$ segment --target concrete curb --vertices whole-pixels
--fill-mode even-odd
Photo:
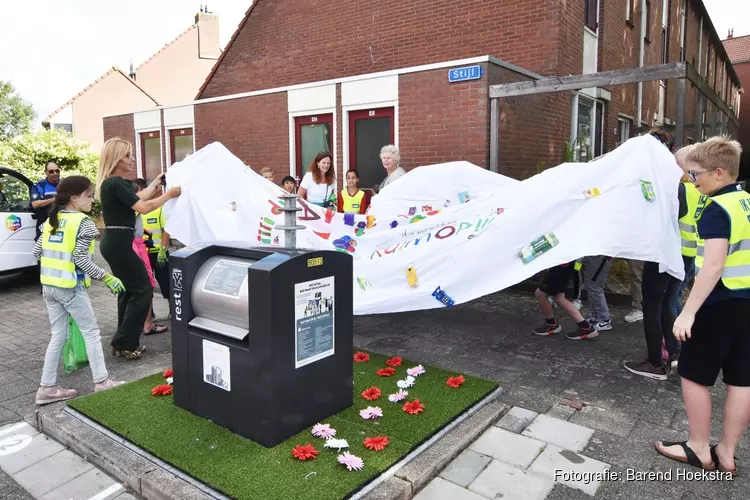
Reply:
[[[98,429],[98,424],[85,422],[85,417],[79,418],[67,408],[56,411],[37,415],[37,426],[39,431],[53,438],[85,459],[127,485],[138,498],[149,500],[205,500],[227,498],[202,484],[197,486],[177,476],[182,474],[147,453],[135,453],[133,445],[103,429]],[[383,474],[391,475],[364,495],[355,495],[365,500],[409,500],[485,430],[500,418],[510,408],[497,400],[503,390],[498,389],[484,400],[475,405],[461,421],[443,435],[439,434],[423,445],[424,449],[417,448],[415,457],[406,456],[405,460]]]

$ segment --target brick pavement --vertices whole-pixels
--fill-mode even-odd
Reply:
[[[615,328],[610,332],[604,332],[596,342],[573,342],[560,337],[538,338],[528,330],[540,320],[531,294],[508,291],[490,296],[456,308],[355,318],[355,344],[361,348],[417,359],[449,369],[497,380],[505,390],[500,400],[508,405],[571,422],[594,431],[578,455],[610,465],[613,472],[631,468],[656,471],[675,470],[677,464],[657,455],[652,446],[656,439],[686,439],[687,422],[676,377],[662,383],[633,375],[622,368],[622,361],[646,357],[641,324],[627,325],[621,320],[627,310],[614,308]],[[28,418],[32,423],[36,409],[32,398],[40,378],[43,356],[50,333],[38,286],[28,279],[0,279],[0,425]],[[701,498],[750,499],[750,479],[745,475],[731,483],[681,482],[604,482],[596,493],[597,498]],[[130,381],[170,366],[169,336],[146,337],[147,353],[139,362],[127,362],[107,356],[107,365],[114,377]],[[90,294],[97,314],[105,347],[109,343],[116,324],[115,300],[103,286],[96,284]],[[88,368],[67,376],[61,374],[61,383],[87,393],[93,389]],[[714,440],[720,435],[724,388],[720,382],[714,390],[714,424],[711,429]],[[556,483],[546,498],[557,499],[591,498],[587,493]],[[527,429],[524,421],[509,432],[555,446],[541,430]],[[745,436],[737,453],[739,467],[750,463],[750,444]],[[558,403],[562,399],[580,400],[586,404],[578,411]],[[492,457],[493,469],[499,473],[510,474],[503,461]],[[156,302],[157,315],[166,315],[166,302],[159,298]],[[518,468],[529,475],[535,471]],[[573,327],[565,318],[562,325]],[[443,477],[443,481],[462,487]],[[474,456],[481,463],[487,459]]]

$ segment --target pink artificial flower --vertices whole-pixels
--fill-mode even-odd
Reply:
[[[408,395],[408,391],[400,390],[396,393],[392,394],[388,396],[388,400],[393,403],[396,403],[401,401],[405,399]]]
[[[407,369],[407,373],[408,375],[413,377],[417,377],[425,373],[426,372],[425,368],[421,365],[420,365],[415,366],[415,367]]]
[[[379,418],[383,416],[382,409],[378,407],[370,406],[360,411],[360,416],[364,419],[374,419]]]
[[[312,435],[319,438],[326,439],[330,439],[336,436],[336,429],[331,428],[330,424],[321,424],[319,423],[312,427]]]
[[[360,470],[364,467],[364,463],[362,459],[348,452],[344,452],[344,453],[338,456],[338,462],[343,465],[346,466],[349,471],[356,470]]]

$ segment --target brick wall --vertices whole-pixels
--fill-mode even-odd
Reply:
[[[389,2],[365,2],[310,0],[257,0],[252,12],[226,52],[222,62],[200,96],[202,98],[361,74],[489,54],[541,74],[557,74],[559,17],[563,2],[556,0],[529,0],[525,2],[512,2],[508,0],[432,0]]]
[[[219,141],[234,154],[259,173],[263,167],[273,168],[277,182],[289,173],[289,126],[287,110],[287,94],[279,93],[201,104],[197,104],[194,109],[195,117],[195,141],[197,150],[212,142]]]
[[[408,169],[420,166],[459,160],[465,160],[480,166],[487,168],[489,155],[489,108],[487,75],[480,80],[452,84],[447,82],[447,69],[400,75],[399,80],[399,147],[401,151],[401,166]]]
[[[134,117],[132,113],[107,117],[103,118],[103,135],[104,141],[117,137],[127,140],[133,145],[133,154],[135,154],[135,146]],[[137,174],[135,162],[131,174],[131,178],[136,178]]]

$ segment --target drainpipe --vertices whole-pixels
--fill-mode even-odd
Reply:
[[[644,67],[645,57],[645,39],[647,15],[646,4],[645,0],[640,1],[641,8],[640,21],[640,33],[639,56],[639,68]],[[636,128],[640,128],[642,121],[643,93],[643,82],[639,82],[637,92]]]

